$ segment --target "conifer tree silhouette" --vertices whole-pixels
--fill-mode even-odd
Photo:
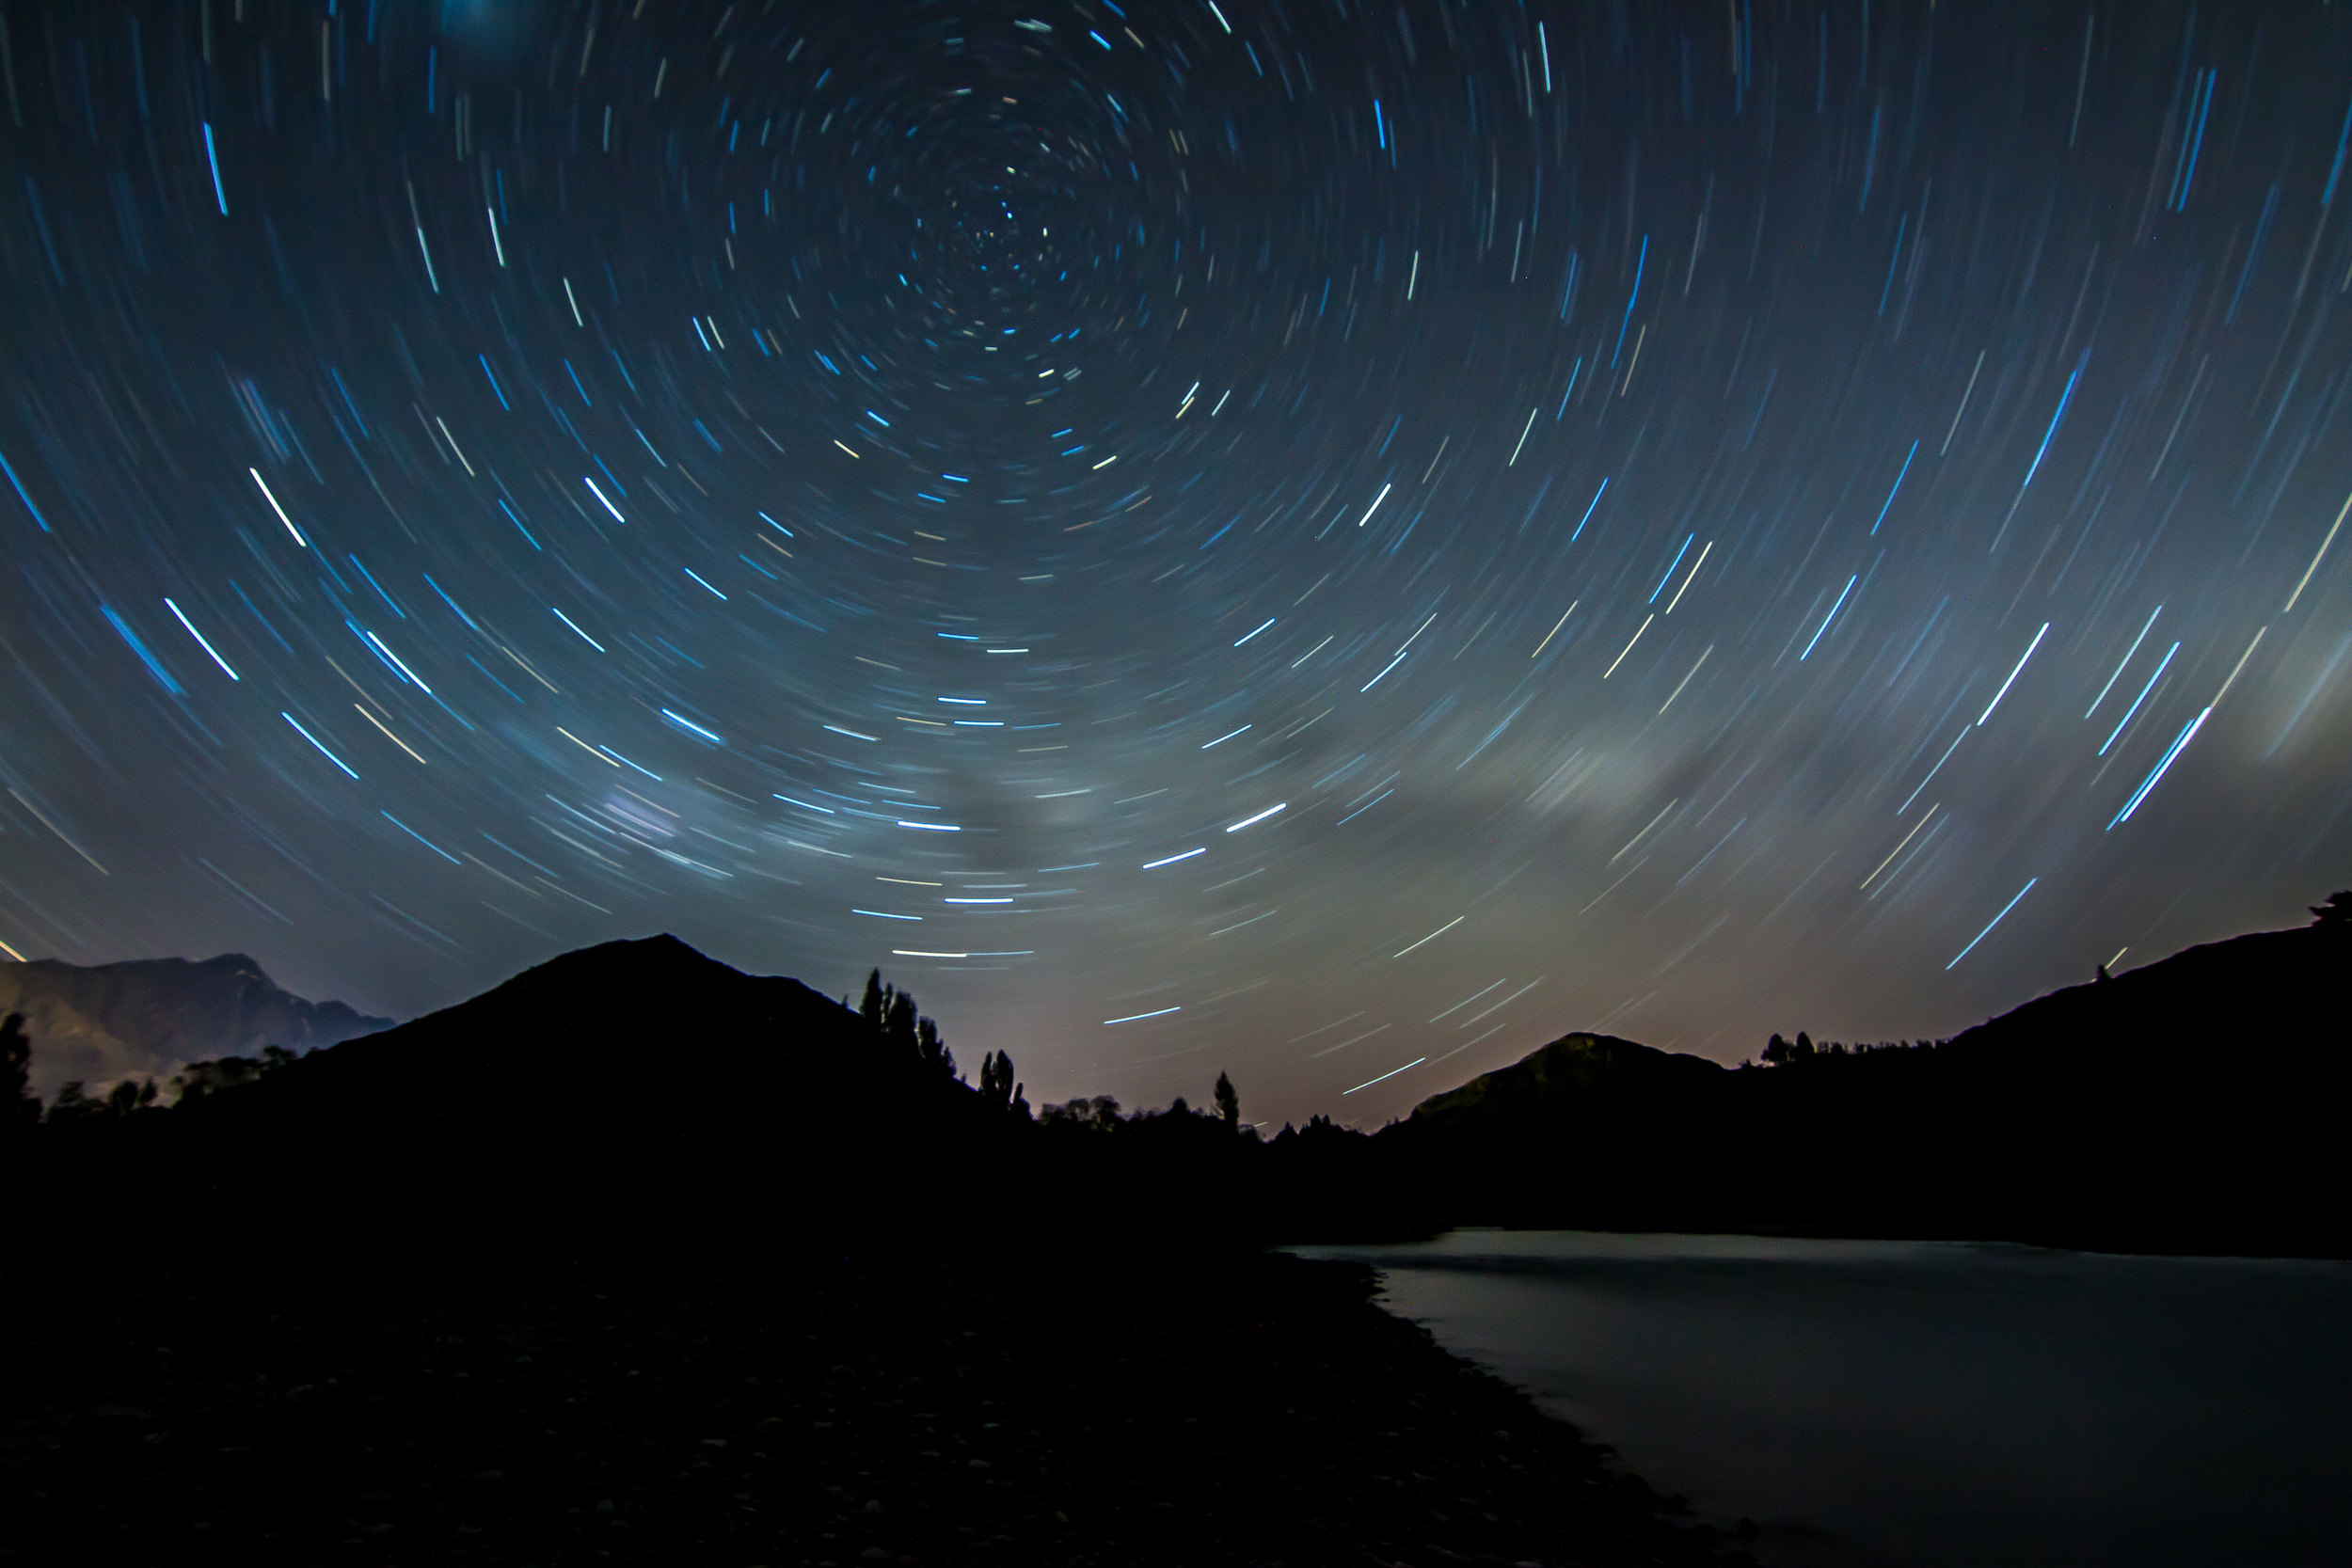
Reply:
[[[1000,1050],[983,1059],[979,1090],[984,1102],[1001,1109],[1010,1108],[1018,1093],[1013,1066],[1008,1053]]]
[[[40,1102],[29,1092],[29,1040],[24,1030],[22,1013],[12,1013],[0,1022],[0,1148],[14,1142],[40,1117]]]
[[[1239,1107],[1238,1095],[1227,1073],[1220,1071],[1214,1092],[1214,1100],[1216,1115],[1230,1131],[1238,1128]]]
[[[878,1036],[882,1033],[884,1016],[885,1002],[884,990],[877,968],[870,973],[860,1006],[860,1014],[867,1029]]]
[[[918,1060],[917,1016],[914,998],[907,991],[893,991],[890,998],[883,1032],[893,1056],[903,1063]]]

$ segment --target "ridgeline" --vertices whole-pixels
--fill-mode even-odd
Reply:
[[[2348,1071],[2336,990],[2352,957],[2352,895],[2337,895],[2312,927],[2242,937],[2042,998],[1946,1042],[1866,1049],[1778,1039],[1739,1069],[1592,1034],[1569,1035],[1368,1136],[1321,1119],[1260,1140],[1221,1076],[1210,1109],[1121,1113],[1104,1097],[1031,1111],[1006,1051],[966,1084],[937,1027],[877,974],[854,1010],[788,979],[746,976],[664,937],[569,953],[451,1009],[333,1047],[194,1063],[167,1105],[138,1086],[36,1103],[20,1019],[0,1023],[0,1172],[42,1203],[0,1255],[0,1331],[20,1350],[0,1428],[0,1474],[17,1498],[0,1557],[31,1561],[799,1563],[1387,1564],[1737,1563],[1746,1559],[1565,1426],[1375,1305],[1369,1269],[1255,1250],[1253,1243],[1414,1237],[1463,1223],[2007,1238],[2089,1246],[2347,1255],[2329,1141]]]
[[[2325,1151],[2352,1071],[2337,988],[2352,958],[2352,895],[2337,894],[2310,927],[2238,937],[2042,997],[1946,1041],[1851,1048],[1773,1038],[1759,1062],[1734,1069],[1604,1036],[1570,1034],[1367,1136],[1319,1118],[1266,1140],[1240,1123],[1233,1085],[1220,1076],[1214,1106],[1126,1113],[1105,1097],[1031,1111],[1009,1053],[993,1052],[967,1084],[932,1022],[876,974],[856,1010],[787,979],[747,976],[666,936],[564,954],[448,1010],[304,1055],[200,1063],[182,1073],[169,1109],[136,1092],[55,1105],[44,1119],[20,1090],[0,1137],[40,1184],[104,1215],[172,1211],[196,1219],[202,1248],[624,1252],[709,1244],[1001,1242],[1016,1228],[1232,1243],[1413,1238],[1460,1224],[1992,1239],[2121,1250],[2348,1256],[2352,1240]]]

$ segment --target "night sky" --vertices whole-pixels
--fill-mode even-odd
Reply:
[[[914,992],[966,1065],[1008,1048],[1035,1103],[1107,1091],[1133,1106],[1237,1081],[1248,1118],[1378,1121],[1577,1027],[1737,1062],[1776,1030],[1848,1039],[1946,1035],[2048,988],[2301,912],[2352,875],[2352,584],[2346,401],[2352,331],[2352,20],[2344,8],[1289,0],[789,3],[8,3],[0,40],[0,943],[28,959],[251,953],[289,989],[404,1017],[455,1002],[563,949],[668,929],[734,965],[853,992],[872,965]]]

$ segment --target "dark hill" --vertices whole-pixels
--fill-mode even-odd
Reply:
[[[1988,1166],[1987,1196],[2003,1199],[2010,1229],[2045,1240],[2101,1235],[2116,1245],[2352,1253],[2352,1221],[2344,1211],[2343,1116],[2352,1082],[2352,1019],[2344,1006],[2344,983],[2352,974],[2352,926],[2326,923],[2203,944],[2113,979],[2057,990],[1958,1036],[1937,1053],[1947,1147]]]
[[[2056,990],[1960,1034],[1949,1043],[1956,1055],[1999,1069],[2030,1070],[2058,1059],[2074,1067],[2109,1070],[2180,1072],[2211,1066],[2217,1041],[2262,1039],[2288,1057],[2323,1046],[2335,1057],[2352,1041],[2352,1014],[2344,1007],[2343,990],[2352,959],[2352,925],[2318,924],[2285,930],[2249,934],[2190,948],[2120,976]]]
[[[1605,1036],[1576,1034],[1441,1096],[1371,1138],[1319,1119],[1266,1142],[1182,1106],[1121,1117],[1104,1101],[1030,1119],[1001,1055],[975,1088],[954,1075],[912,1011],[882,1026],[791,980],[745,975],[667,937],[609,944],[560,957],[460,1006],[282,1064],[177,1107],[41,1127],[39,1181],[77,1196],[87,1214],[170,1212],[169,1232],[206,1247],[636,1251],[719,1243],[755,1249],[952,1238],[1166,1236],[1169,1241],[1392,1239],[1465,1224],[2003,1239],[2119,1249],[2352,1255],[2334,1156],[2352,1062],[2338,994],[2352,959],[2352,925],[2329,924],[2201,946],[2113,980],[2057,991],[1942,1044],[1859,1051],[1803,1046],[1773,1066],[1724,1067]]]
[[[643,1127],[754,1109],[788,1123],[794,1099],[849,1069],[848,1037],[856,1015],[792,979],[747,975],[667,936],[611,942],[560,956],[458,1005],[290,1065],[207,1111],[258,1122],[285,1115],[357,1123],[397,1121],[408,1139],[440,1145],[494,1128],[508,1136],[566,1136],[589,1124],[620,1118]]]
[[[0,1017],[22,1012],[34,1048],[32,1073],[34,1090],[47,1100],[69,1080],[96,1086],[131,1077],[167,1078],[192,1061],[229,1056],[255,1056],[270,1045],[299,1053],[389,1027],[393,1020],[364,1016],[340,1002],[312,1003],[278,988],[253,958],[238,953],[198,961],[173,958],[83,966],[52,959],[0,965]]]
[[[1458,1088],[1425,1100],[1411,1114],[1427,1128],[1510,1126],[1534,1128],[1586,1115],[1598,1108],[1643,1102],[1651,1098],[1700,1100],[1715,1092],[1722,1067],[1701,1057],[1665,1053],[1619,1037],[1578,1033],[1549,1043],[1507,1068],[1484,1074]]]
[[[2056,991],[1935,1046],[1818,1053],[1785,1065],[1732,1069],[1602,1037],[1573,1035],[1422,1105],[1373,1140],[1405,1185],[1423,1188],[1454,1223],[1980,1237],[2124,1249],[2352,1254],[2352,1225],[2341,1206],[2340,1118],[2352,1080],[2352,1037],[2341,996],[2352,961],[2352,927],[2326,923],[2200,946],[2116,978]]]
[[[107,1192],[145,1209],[165,1198],[214,1245],[250,1237],[280,1245],[530,1250],[544,1243],[617,1249],[682,1245],[730,1234],[802,1239],[813,1229],[926,1224],[951,1167],[980,1175],[1003,1136],[1005,1113],[909,1050],[897,1052],[854,1012],[790,979],[748,976],[666,937],[612,942],[561,956],[452,1008],[310,1055],[173,1110],[74,1129],[58,1150],[70,1190]]]
[[[0,1253],[0,1331],[19,1352],[0,1462],[13,1484],[2,1558],[47,1563],[933,1563],[1719,1562],[1708,1534],[1661,1518],[1658,1497],[1516,1395],[1374,1306],[1370,1270],[1237,1248],[1231,1175],[1265,1149],[1227,1123],[1172,1109],[1146,1119],[1031,1122],[1001,1053],[965,1086],[904,997],[853,1012],[788,979],[750,977],[665,937],[566,954],[458,1006],[152,1107],[0,1128],[0,1180],[41,1204]],[[1337,1192],[1372,1141],[1326,1125],[1285,1145]]]

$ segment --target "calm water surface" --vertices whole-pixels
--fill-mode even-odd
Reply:
[[[1424,1323],[1448,1349],[1483,1363],[1621,1454],[1625,1466],[1713,1521],[1756,1520],[1764,1563],[1918,1567],[2003,1564],[2352,1564],[2352,1266],[2329,1262],[2120,1257],[2002,1245],[1544,1231],[1455,1231],[1425,1244],[1297,1248],[1303,1255],[1357,1259],[1382,1270],[1390,1309]]]

